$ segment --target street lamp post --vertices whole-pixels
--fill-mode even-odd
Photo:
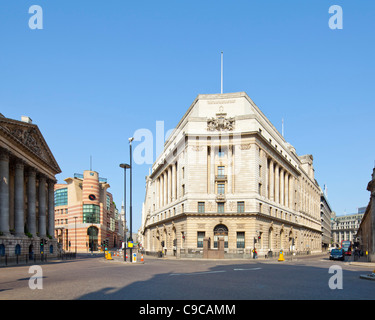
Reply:
[[[130,167],[130,165],[125,163],[123,163],[119,165],[119,166],[124,169],[124,261],[126,262],[126,225],[126,169],[129,169]]]
[[[75,221],[75,256],[77,253],[77,228],[76,224],[77,220],[77,217],[74,217]]]
[[[133,247],[132,228],[132,141],[135,139],[132,137],[130,138],[129,139],[130,157],[130,240],[132,244],[130,248],[130,260],[132,263],[132,251]]]

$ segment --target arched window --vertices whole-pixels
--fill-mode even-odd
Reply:
[[[5,256],[5,248],[4,244],[0,244],[0,256]]]
[[[271,250],[272,250],[273,246],[272,244],[273,242],[273,230],[272,226],[269,230],[268,235],[268,249]]]
[[[50,255],[51,254],[53,254],[53,245],[51,244],[49,248]]]
[[[15,247],[15,255],[20,255],[21,253],[21,248],[20,244],[17,244]]]
[[[228,248],[228,229],[225,225],[221,224],[218,225],[214,227],[214,248],[217,248],[218,246],[218,239],[219,237],[223,237],[224,239],[224,248]]]

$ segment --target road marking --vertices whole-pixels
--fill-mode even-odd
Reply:
[[[259,270],[263,268],[254,268],[244,269],[240,268],[238,269],[233,269],[234,271],[238,271],[253,270]]]
[[[220,270],[222,271],[210,271],[204,272],[188,273],[174,273],[170,274],[170,276],[179,275],[196,275],[207,274],[218,273],[227,272],[224,270]]]

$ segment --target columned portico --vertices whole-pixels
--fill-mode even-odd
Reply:
[[[53,237],[54,233],[54,187],[55,181],[50,179],[33,168],[29,167],[25,170],[25,166],[23,161],[15,159],[13,163],[8,152],[4,149],[0,149],[0,174],[1,178],[0,185],[0,228],[1,236],[7,236],[11,235],[11,226],[14,226],[12,233],[16,236],[25,236],[25,224],[28,233],[35,237],[37,236],[41,238],[46,237],[47,234]],[[14,164],[14,190],[10,190],[9,184],[10,176],[10,166]],[[10,200],[13,196],[14,206],[14,215],[10,215]],[[25,220],[25,204],[27,204],[26,221]],[[26,200],[24,196],[25,192],[24,187],[26,184]],[[14,221],[10,221],[11,217],[14,217]]]
[[[46,239],[44,253],[57,254],[57,242],[54,236],[55,223],[54,218],[54,185],[56,181],[55,174],[62,172],[45,142],[37,126],[30,122],[18,121],[0,116],[0,243],[4,248],[2,255],[30,254],[29,248],[33,248],[33,254],[39,254],[38,243],[40,239]]]

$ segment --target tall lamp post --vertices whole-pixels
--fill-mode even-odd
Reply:
[[[126,261],[126,243],[127,239],[126,238],[126,169],[129,169],[130,167],[130,165],[125,163],[123,163],[119,165],[119,166],[124,169],[124,261]]]
[[[77,218],[76,216],[74,217],[75,221],[75,256],[77,253],[77,228],[76,226]]]
[[[132,251],[133,247],[132,228],[132,142],[134,139],[134,137],[130,137],[132,138],[129,138],[130,158],[130,240],[132,244],[131,243],[130,252],[130,257],[132,263]]]

